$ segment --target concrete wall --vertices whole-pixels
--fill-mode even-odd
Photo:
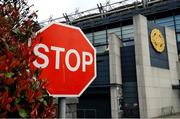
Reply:
[[[133,21],[135,32],[134,30],[135,37],[134,35],[135,44],[136,66],[137,75],[137,79],[139,99],[140,117],[155,117],[160,116],[162,115],[164,110],[162,109],[173,107],[173,108],[175,112],[179,112],[180,110],[180,98],[178,94],[178,91],[174,90],[172,90],[172,84],[178,84],[178,77],[176,63],[178,60],[176,41],[175,33],[173,30],[166,28],[165,29],[166,38],[168,54],[169,64],[169,69],[164,69],[160,68],[152,67],[150,63],[149,44],[147,21],[145,17],[141,15],[138,15],[133,17]]]
[[[117,118],[121,117],[120,110],[119,98],[121,97],[122,93],[122,88],[121,90],[120,86],[122,83],[121,69],[120,52],[120,47],[122,46],[122,42],[120,42],[120,39],[114,34],[108,34],[109,48],[109,59],[110,75],[110,82],[111,88],[110,86],[111,102],[111,117],[113,118]]]
[[[67,98],[66,103],[66,118],[77,118],[77,108],[78,98]]]
[[[79,103],[78,98],[66,98],[66,118],[77,118],[77,103]],[[54,98],[54,104],[55,102],[58,106],[58,98]],[[57,112],[57,117],[59,117],[59,114],[58,116],[59,112]],[[58,108],[57,106],[57,111],[59,111]]]

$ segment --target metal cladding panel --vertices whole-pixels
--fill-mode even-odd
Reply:
[[[133,46],[129,46],[127,47],[122,47],[121,50],[121,63],[122,75],[122,79],[123,85],[122,83],[123,91],[123,99],[122,106],[124,114],[123,117],[132,118],[138,118],[139,116],[139,106],[138,99],[137,82],[136,70],[135,55],[135,47]]]
[[[110,96],[110,92],[109,94],[110,89],[108,88],[88,88],[87,90],[79,99],[77,114],[77,117],[80,118],[109,118],[111,117],[111,113]],[[95,93],[97,92],[102,92],[100,93]]]
[[[91,85],[92,86],[104,85],[108,85],[110,82],[109,76],[110,78],[109,73],[109,54],[104,54],[102,55],[97,55],[97,76],[96,78]]]
[[[90,86],[82,95],[79,99],[77,114],[77,117],[80,118],[111,118],[111,113],[110,94],[110,90],[109,85],[110,87],[109,70],[109,55],[108,53],[104,53],[106,54],[97,55],[97,76],[96,78]]]
[[[160,26],[155,24],[151,22],[148,22],[148,27],[149,43],[150,58],[151,66],[152,66],[160,68],[169,69],[168,53],[167,50],[166,36],[165,33],[165,27]],[[163,52],[160,53],[156,51],[151,42],[151,40],[150,35],[152,30],[156,28],[159,29],[164,37],[165,44],[165,48]]]

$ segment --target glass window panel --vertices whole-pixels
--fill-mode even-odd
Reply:
[[[177,41],[180,42],[180,34],[177,34]]]
[[[108,29],[107,33],[108,31],[108,33],[112,33],[116,34],[120,39],[121,37],[121,30],[119,26],[118,28]]]
[[[126,25],[128,26],[123,26],[122,28],[122,32],[124,30],[133,29],[133,25]]]
[[[123,41],[124,41],[128,40],[133,39],[134,35],[134,30],[133,32],[134,28],[133,30],[133,25],[129,25],[127,26],[123,26],[122,29],[122,37]]]
[[[180,32],[180,25],[176,25],[176,31],[179,32]]]
[[[97,44],[101,44],[99,43],[103,44],[101,43],[106,43],[106,31],[105,30],[103,31],[99,31],[94,33],[94,43]]]
[[[104,31],[98,31],[100,32],[95,32],[94,34],[94,38],[97,39],[102,38],[106,38],[106,32]]]
[[[164,26],[168,26],[166,27],[170,26],[174,26],[174,22],[167,22],[165,23],[156,23],[159,25]]]
[[[180,20],[180,15],[176,15],[175,18],[175,20],[178,20],[176,21]]]
[[[126,41],[126,42],[129,41],[134,40],[134,38],[123,38],[123,42]]]
[[[168,22],[164,23],[160,23],[157,25],[169,27],[172,26],[174,27],[174,22]]]
[[[93,43],[93,39],[89,38],[87,39],[92,43]]]
[[[175,20],[180,20],[180,15],[176,15],[175,18]]]
[[[180,32],[180,15],[176,15],[175,17],[176,29],[177,32]]]
[[[173,16],[169,17],[158,19],[156,21],[157,24],[160,23],[173,22],[173,17],[171,17]]]
[[[121,32],[120,28],[118,27],[119,28],[108,29],[108,31],[106,32],[110,33]]]
[[[134,34],[132,33],[128,33],[130,34],[123,34],[123,39],[126,38],[133,38],[134,36]]]
[[[104,30],[102,31],[94,32],[94,35],[99,35],[106,34],[106,31]]]
[[[88,40],[92,43],[93,41],[93,34],[91,33],[87,33],[89,34],[85,34]]]
[[[85,36],[89,39],[87,40],[93,40],[93,37],[91,36]]]
[[[157,25],[168,27],[172,29],[175,29],[173,17],[172,15],[171,17],[169,17],[158,19],[156,20],[156,24],[159,24]]]
[[[92,33],[91,33],[84,34],[88,37],[92,37],[94,35]]]
[[[97,39],[101,39],[104,38],[102,39],[106,38],[106,34],[102,34],[104,35],[95,35],[94,37],[95,41]]]
[[[93,43],[98,44],[102,44],[106,43],[106,39],[97,39],[93,41],[95,42]]]
[[[149,22],[151,23],[155,23],[154,20],[150,20]]]
[[[121,34],[115,34],[120,38],[118,39],[122,39],[122,38]]]
[[[180,29],[176,29],[176,32],[180,32]]]
[[[131,42],[124,42],[123,45],[126,46],[130,46],[134,45],[134,41],[129,41]]]
[[[121,33],[117,32],[115,33],[113,34],[116,34],[121,40]]]
[[[122,32],[123,36],[125,34],[132,34],[133,32],[133,25],[129,25],[127,26],[123,26],[122,28]]]
[[[178,20],[176,20],[176,25],[180,25],[180,19]]]
[[[173,26],[168,26],[169,28],[174,29],[175,29],[175,28],[174,24]]]
[[[99,47],[95,47],[96,49],[97,54],[98,53],[102,53],[106,51],[107,47],[108,46],[97,46]]]
[[[133,33],[133,29],[128,29],[130,30],[126,30],[122,31],[122,36],[124,34],[128,34]]]
[[[176,25],[176,29],[177,27],[179,30],[180,26],[180,25]]]

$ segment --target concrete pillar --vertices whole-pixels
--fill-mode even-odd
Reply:
[[[77,118],[77,108],[78,98],[67,98],[66,101],[66,118]]]
[[[150,66],[149,49],[149,45],[147,41],[148,37],[147,21],[145,16],[140,15],[138,15],[133,17],[134,32],[134,36],[135,50],[136,66],[137,78],[138,94],[139,102],[139,107],[140,117],[145,118],[147,117],[147,108],[146,95],[145,88],[144,73],[145,67],[143,66]]]
[[[66,98],[66,118],[77,118],[77,103],[79,102],[78,99],[79,98]],[[58,103],[58,98],[54,98],[54,101],[57,105]],[[58,115],[57,116],[58,118]]]
[[[119,98],[121,97],[122,89],[121,90],[120,86],[122,83],[121,72],[121,68],[120,51],[120,47],[123,45],[119,38],[114,34],[108,34],[109,46],[109,59],[110,75],[110,80],[111,88],[110,86],[111,102],[111,114],[112,118],[117,118],[121,117],[120,110]]]

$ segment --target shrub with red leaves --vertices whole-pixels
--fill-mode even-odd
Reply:
[[[33,39],[33,35],[39,28],[39,24],[33,20],[37,17],[35,12],[30,13],[29,7],[30,8],[24,0],[4,0],[0,2],[0,117],[8,117],[6,118],[13,117],[19,117],[26,118],[24,117],[38,118],[36,117],[44,118],[48,118],[55,117],[56,108],[53,102],[53,98],[49,96],[44,86],[46,84],[45,80],[39,79],[40,71],[37,69],[30,69],[30,65],[36,58],[33,53],[31,47],[28,47],[28,40]]]

